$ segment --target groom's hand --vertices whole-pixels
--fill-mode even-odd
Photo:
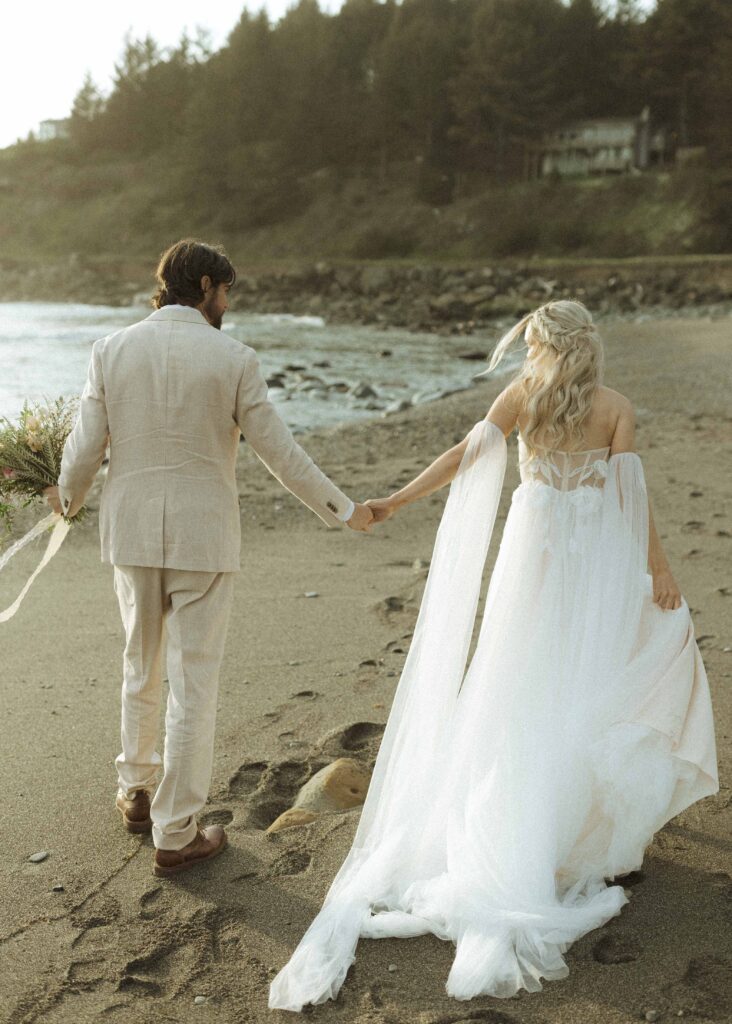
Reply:
[[[374,520],[373,514],[370,509],[364,504],[356,503],[354,511],[350,519],[346,521],[348,527],[356,531],[363,532],[369,532]]]
[[[43,495],[46,502],[51,508],[53,512],[60,515],[63,511],[57,486],[49,486],[42,491]]]

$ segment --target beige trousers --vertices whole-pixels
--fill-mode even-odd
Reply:
[[[164,849],[180,849],[193,839],[197,829],[196,816],[206,802],[211,779],[219,673],[230,614],[234,573],[114,565],[114,582],[126,635],[121,708],[121,752],[116,759],[120,794],[128,796],[138,789],[154,790],[161,762],[164,774],[151,802],[154,846]],[[169,689],[165,720],[164,756],[162,762],[157,749],[162,683],[161,663],[164,632],[167,633],[167,670]]]

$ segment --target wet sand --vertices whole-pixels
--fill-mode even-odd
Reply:
[[[373,760],[406,651],[447,490],[414,505],[368,536],[329,529],[280,487],[243,445],[239,466],[244,554],[221,678],[213,786],[203,821],[226,823],[231,845],[216,862],[169,881],[151,875],[152,841],[125,833],[114,805],[122,634],[110,567],[100,564],[96,518],[75,530],[11,622],[0,628],[2,733],[0,815],[0,1022],[28,1022],[256,1022],[300,1019],[267,1010],[267,984],[289,955],[317,910],[354,833],[358,809],[269,837],[263,830],[289,804],[311,769],[340,755]],[[443,991],[454,948],[431,937],[363,942],[339,999],[308,1011],[308,1018],[325,1022],[455,1024],[470,1021],[623,1024],[655,1009],[662,1019],[731,1020],[732,930],[729,923],[732,814],[730,791],[732,644],[732,320],[607,324],[607,383],[631,397],[638,415],[637,439],[661,536],[692,613],[712,692],[720,767],[720,792],[679,815],[656,835],[640,874],[627,880],[631,901],[615,919],[579,940],[566,954],[570,976],[509,1000],[483,998],[458,1004]],[[325,471],[355,498],[382,496],[409,479],[483,416],[499,386],[485,382],[473,390],[382,419],[311,433],[302,442]],[[517,475],[515,440],[511,441],[504,494],[484,580],[486,586]],[[33,557],[3,574],[0,605],[8,604]],[[43,863],[29,863],[31,853],[48,851]]]

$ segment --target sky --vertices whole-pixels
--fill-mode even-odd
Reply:
[[[207,4],[197,0],[124,0],[120,3],[101,0],[31,0],[27,3],[2,3],[0,16],[0,148],[13,144],[19,138],[23,138],[43,120],[68,116],[74,99],[88,70],[103,93],[109,90],[115,62],[121,54],[125,34],[130,28],[136,39],[150,33],[162,48],[177,44],[184,29],[194,36],[198,26],[209,29],[214,50],[220,48],[245,7],[254,12],[265,6],[271,21],[276,22],[296,0],[216,0]],[[322,10],[337,11],[342,4],[338,0],[319,0]]]
[[[0,148],[10,145],[37,128],[41,120],[67,117],[87,70],[105,94],[109,89],[115,61],[120,57],[125,33],[130,30],[137,39],[150,33],[162,48],[177,44],[184,29],[194,36],[198,26],[209,29],[214,50],[220,48],[245,7],[254,12],[264,7],[272,22],[276,22],[296,0],[217,0],[206,5],[199,0],[124,0],[120,3],[98,0],[30,0],[27,7],[24,3],[2,3],[0,26]],[[341,0],[319,0],[320,9],[334,12],[340,9]],[[643,0],[643,6],[651,7],[654,0]]]

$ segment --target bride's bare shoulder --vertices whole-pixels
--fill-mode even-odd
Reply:
[[[602,409],[611,432],[611,453],[634,450],[635,434],[635,412],[632,402],[626,396],[615,390],[601,385],[598,389],[596,398]]]
[[[615,425],[622,420],[634,422],[634,409],[631,401],[624,394],[603,385],[598,387],[595,397],[596,410],[602,414],[604,419]]]
[[[632,404],[628,398],[616,390],[606,386],[602,385],[598,387],[596,392],[598,400],[604,403],[610,408],[617,408],[619,411],[628,409],[632,409]]]

